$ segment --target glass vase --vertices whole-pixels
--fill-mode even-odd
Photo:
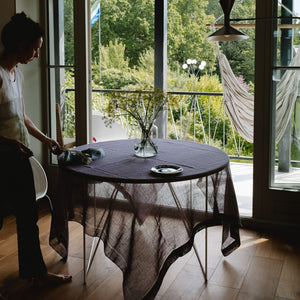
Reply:
[[[149,133],[150,132],[142,132],[142,136],[140,141],[134,145],[134,149],[135,153],[136,156],[145,158],[150,157],[156,156],[158,152],[158,148],[157,146],[153,141]]]

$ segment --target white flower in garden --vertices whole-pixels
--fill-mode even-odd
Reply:
[[[206,65],[206,62],[205,61],[201,61],[201,65],[200,63],[199,68],[201,70],[203,70]]]

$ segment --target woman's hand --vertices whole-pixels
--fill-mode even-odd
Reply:
[[[20,153],[24,158],[28,158],[34,155],[33,154],[33,153],[30,148],[27,147],[27,146],[20,142],[16,140],[14,140],[15,147]]]
[[[22,157],[27,158],[33,156],[33,153],[30,148],[29,148],[21,142],[17,140],[4,137],[0,137],[0,142],[5,144],[14,149],[19,153],[20,153]]]
[[[58,142],[51,138],[50,138],[40,131],[34,124],[29,117],[25,114],[25,109],[23,112],[25,126],[27,127],[29,133],[40,141],[48,146],[52,154],[58,155],[62,153],[63,151],[62,147],[60,146]]]
[[[47,142],[46,142],[51,152],[52,153],[56,155],[60,155],[63,151],[62,148],[57,141],[53,140],[55,139],[48,138]]]

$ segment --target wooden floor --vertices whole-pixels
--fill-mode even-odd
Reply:
[[[220,251],[221,233],[221,227],[208,228],[208,282],[205,284],[200,268],[193,251],[176,261],[168,271],[156,299],[161,300],[165,299],[169,300],[210,299],[215,300],[222,299],[226,300],[271,299],[281,300],[286,299],[300,299],[300,245],[295,242],[262,233],[240,229],[242,244],[240,248],[227,257],[223,257]],[[123,299],[122,292],[122,272],[109,259],[104,256],[102,248],[98,250],[94,264],[88,276],[86,286],[83,285],[82,260],[82,229],[80,225],[70,221],[70,254],[67,263],[61,262],[59,257],[48,244],[50,217],[48,210],[43,203],[40,207],[40,217],[39,221],[41,248],[49,271],[73,274],[73,282],[59,287],[37,290],[32,288],[28,282],[18,278],[17,241],[14,216],[9,216],[5,219],[4,226],[0,233],[0,291],[7,299],[76,300],[84,299],[89,300],[114,300]],[[203,254],[203,246],[204,231],[197,234],[196,242],[199,252]]]

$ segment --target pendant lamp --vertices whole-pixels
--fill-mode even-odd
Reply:
[[[219,0],[220,4],[224,13],[224,26],[209,36],[207,38],[208,41],[234,41],[246,39],[249,37],[231,26],[230,25],[230,13],[232,9],[235,0]]]

